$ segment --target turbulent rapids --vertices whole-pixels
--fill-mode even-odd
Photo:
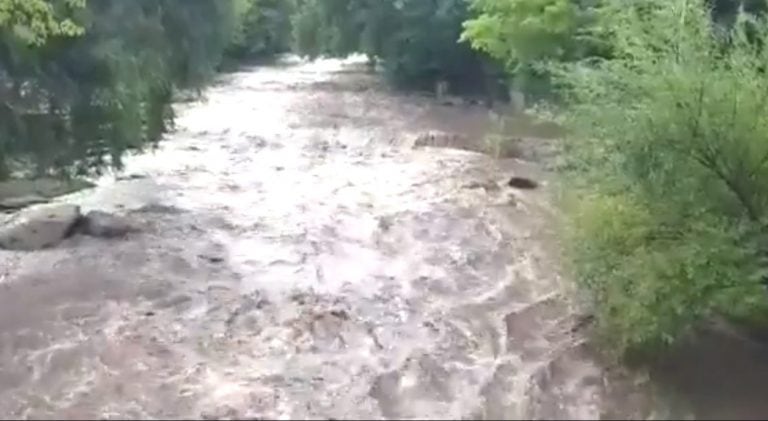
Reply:
[[[311,63],[290,62],[223,75],[202,101],[178,105],[177,129],[155,151],[129,158],[125,177],[104,177],[95,188],[61,200],[128,215],[142,229],[120,241],[73,237],[55,249],[28,254],[4,252],[0,304],[0,412],[3,417],[256,418],[597,418],[606,413],[606,374],[586,348],[547,243],[551,221],[545,173],[537,165],[514,159],[498,160],[468,150],[412,144],[424,132],[456,133],[463,139],[480,139],[487,124],[487,110],[476,105],[445,106],[424,98],[390,93],[354,63],[328,60]],[[508,186],[511,176],[536,179],[536,189]]]

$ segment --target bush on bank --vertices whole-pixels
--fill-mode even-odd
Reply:
[[[712,21],[708,4],[701,0],[653,0],[629,1],[606,1],[602,24],[610,28],[612,57],[550,66],[565,96],[564,118],[570,133],[565,150],[570,163],[564,178],[563,201],[567,228],[566,249],[575,276],[593,299],[600,334],[620,353],[651,350],[677,341],[711,318],[763,321],[768,309],[768,229],[768,78],[765,67],[768,60],[766,21],[760,16],[741,14],[728,28]]]

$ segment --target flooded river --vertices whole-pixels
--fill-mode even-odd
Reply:
[[[488,126],[487,110],[474,106],[446,107],[425,98],[392,94],[352,64],[329,60],[247,69],[221,77],[202,101],[178,106],[177,129],[153,152],[129,158],[123,178],[105,177],[97,188],[64,199],[91,208],[127,214],[141,226],[142,232],[117,241],[75,237],[55,249],[27,254],[4,252],[0,289],[0,418],[213,418],[328,419],[437,418],[441,419],[596,418],[610,415],[617,393],[585,343],[547,240],[552,223],[545,173],[535,164],[512,160],[494,160],[482,154],[451,148],[413,148],[412,139],[420,133],[439,130],[478,140]],[[516,191],[504,183],[512,176],[532,177],[541,188]],[[632,389],[620,393],[623,416],[632,417]]]

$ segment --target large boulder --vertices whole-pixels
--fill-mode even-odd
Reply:
[[[13,179],[0,182],[0,200],[5,200],[17,197],[36,196],[48,199],[76,192],[88,188],[95,187],[95,185],[89,181],[77,179],[69,180],[62,180],[44,177],[33,179]]]
[[[50,178],[38,178],[36,179],[16,179],[0,181],[0,212],[6,213],[15,211],[32,206],[50,202],[52,198],[64,195],[95,186],[94,184],[84,180],[75,179],[71,180],[61,180]]]
[[[73,229],[81,217],[79,205],[57,204],[25,209],[17,214],[7,222],[0,226],[0,248],[11,250],[20,250],[29,251],[38,250],[55,246],[72,233]]]
[[[0,211],[13,211],[37,204],[47,203],[49,200],[41,196],[32,194],[28,195],[0,199]]]

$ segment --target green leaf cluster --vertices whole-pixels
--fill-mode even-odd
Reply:
[[[0,0],[0,30],[8,31],[29,45],[42,45],[49,37],[82,35],[83,28],[75,24],[67,15],[73,11],[84,7],[86,0],[62,0],[58,1],[44,0]]]

